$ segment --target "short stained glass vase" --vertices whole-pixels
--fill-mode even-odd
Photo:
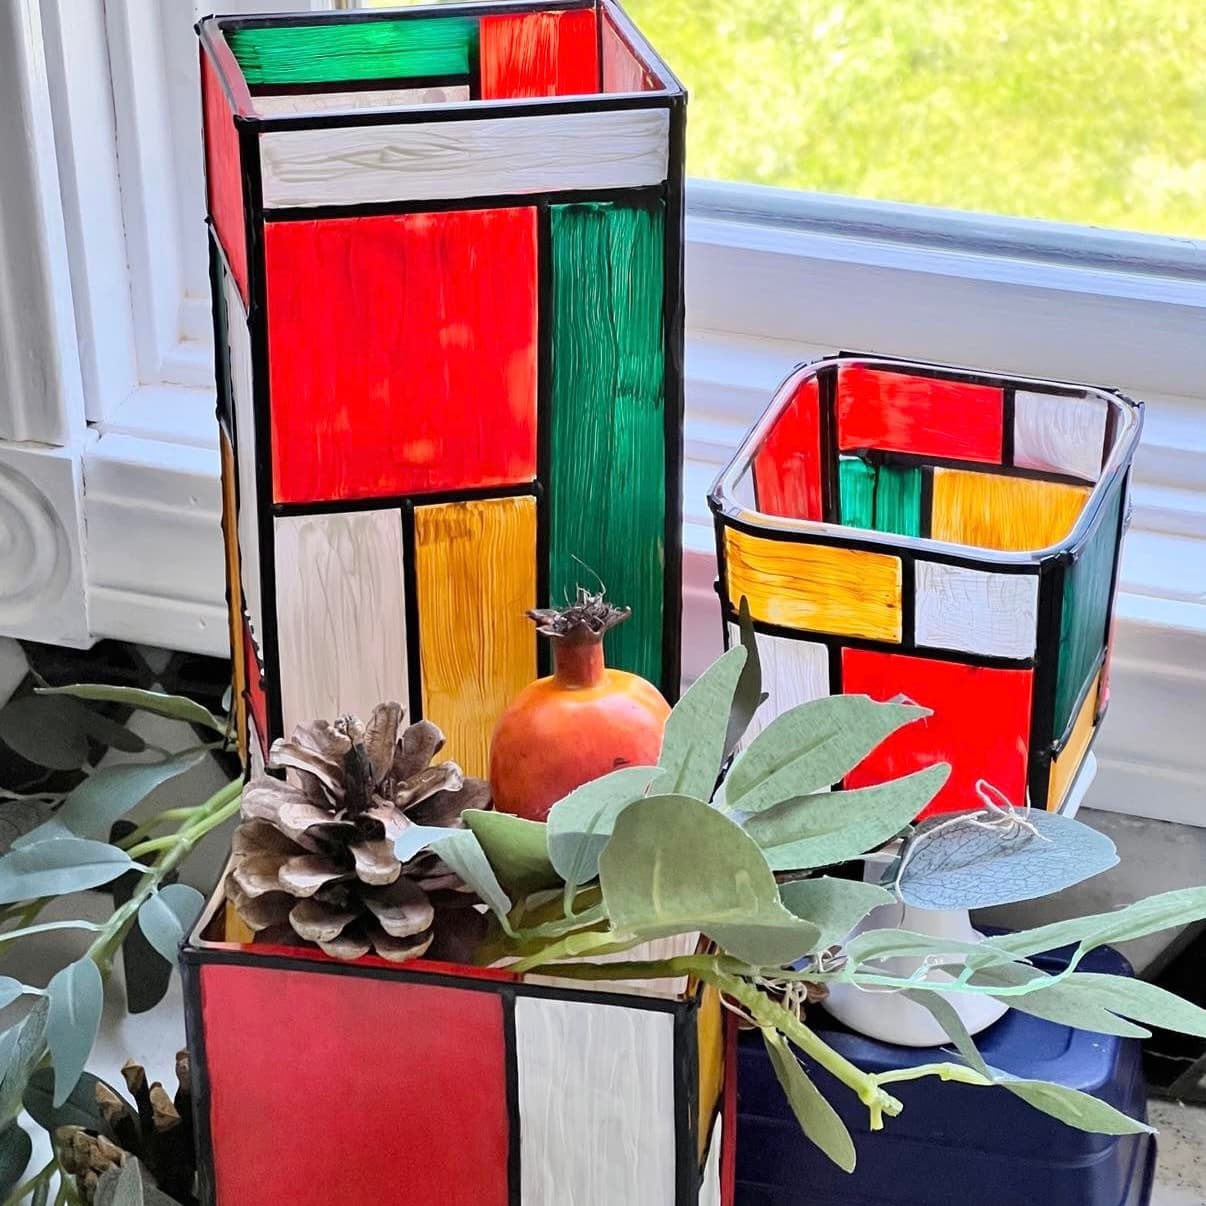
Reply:
[[[473,774],[485,773],[489,735],[503,706],[544,667],[526,610],[571,598],[579,581],[634,609],[632,620],[608,636],[608,661],[678,693],[681,605],[683,88],[613,0],[534,1],[205,19],[198,24],[231,630],[242,732],[254,766],[274,739],[316,717],[368,713],[378,700],[397,699],[445,729],[448,755]]]
[[[241,945],[225,936],[226,908],[220,891],[181,950],[203,1206],[331,1206],[335,1203],[403,1203],[431,1206],[733,1206],[736,1100],[734,1023],[715,990],[686,980],[638,984],[520,978],[505,971],[420,960],[399,964],[372,957],[341,963],[312,948]],[[648,952],[654,959],[683,951],[677,947]]]
[[[748,600],[768,694],[751,733],[793,705],[839,692],[915,702],[933,713],[895,733],[847,776],[842,786],[856,789],[945,760],[953,766],[950,779],[923,815],[978,807],[981,779],[1013,804],[1058,810],[1068,797],[1106,710],[1113,610],[1122,537],[1127,523],[1129,473],[1141,430],[1142,405],[1108,388],[991,375],[958,368],[844,354],[800,366],[788,378],[711,490],[727,644],[736,641],[739,601]]]

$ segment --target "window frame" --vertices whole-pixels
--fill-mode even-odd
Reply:
[[[1114,710],[1102,746],[1103,783],[1094,802],[1204,824],[1192,784],[1206,774],[1206,760],[1179,718],[1164,724],[1152,700],[1180,701],[1179,716],[1191,716],[1205,694],[1206,604],[1206,243],[694,179],[688,183],[684,585],[685,670],[697,674],[721,645],[707,488],[794,363],[841,349],[974,365],[991,371],[1107,383],[1148,401],[1146,428],[1134,475],[1133,516],[1122,575]],[[57,151],[59,197],[42,195],[43,226],[62,223],[69,276],[30,273],[19,285],[54,316],[46,339],[81,352],[46,398],[45,421],[18,430],[53,446],[75,477],[74,495],[53,501],[81,537],[70,553],[83,596],[68,632],[33,621],[14,634],[82,643],[108,636],[221,654],[226,640],[208,298],[190,291],[181,238],[192,226],[200,234],[202,199],[183,195],[196,171],[176,164],[184,145],[200,160],[199,115],[195,144],[180,117],[183,40],[163,30],[163,8],[133,0],[98,0],[81,15],[72,0],[31,0],[29,36],[7,54],[43,56],[41,82],[27,60],[21,101],[53,114],[53,136],[37,143],[35,165]],[[298,7],[298,0],[241,0],[229,9]],[[1162,794],[1137,789],[1155,774]],[[311,9],[337,7],[337,0],[309,0]],[[211,4],[194,0],[192,16]]]

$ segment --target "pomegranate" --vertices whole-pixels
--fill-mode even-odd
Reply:
[[[630,608],[618,608],[579,587],[577,603],[567,609],[538,609],[527,614],[538,623],[538,631],[552,641],[554,674],[529,684],[509,705],[496,726],[492,740],[489,776],[495,808],[529,819],[543,821],[554,803],[582,784],[623,766],[654,765],[660,754],[663,732],[670,708],[658,689],[640,676],[605,666],[602,640],[606,632],[629,617]]]

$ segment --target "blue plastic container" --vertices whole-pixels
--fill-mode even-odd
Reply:
[[[892,1086],[906,1108],[875,1135],[868,1134],[866,1110],[847,1088],[819,1069],[809,1066],[810,1075],[839,1111],[854,1137],[859,1165],[852,1175],[843,1174],[801,1135],[780,1090],[758,1034],[744,1034],[739,1048],[737,1206],[1124,1206],[1146,1206],[1150,1199],[1157,1147],[1152,1136],[1107,1136],[1084,1133],[1038,1112],[1004,1090],[944,1083],[928,1078]],[[1050,1080],[1094,1094],[1134,1117],[1145,1117],[1146,1099],[1139,1041],[1075,1030],[1011,1011],[977,1039],[988,1063],[1018,1076]],[[871,1071],[933,1062],[935,1050],[894,1047],[856,1035],[824,1020],[816,1027],[827,1041],[858,1066]],[[1085,960],[1081,969],[1130,976],[1130,966],[1113,950],[1100,950]],[[1050,970],[1061,965],[1057,953],[1035,961]]]

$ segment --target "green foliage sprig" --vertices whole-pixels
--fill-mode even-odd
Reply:
[[[774,1069],[804,1134],[845,1170],[855,1167],[854,1145],[837,1112],[814,1085],[796,1052],[850,1088],[868,1110],[871,1130],[903,1109],[889,1086],[923,1076],[1002,1088],[1075,1128],[1117,1134],[1150,1130],[1105,1102],[1064,1085],[1015,1078],[988,1066],[947,998],[952,993],[989,995],[1039,1016],[1107,1033],[1147,1035],[1140,1022],[1206,1036],[1206,1012],[1151,984],[1077,971],[1090,949],[1206,918],[1206,886],[1166,893],[1117,910],[966,944],[882,927],[846,938],[875,907],[899,899],[886,887],[820,874],[823,869],[865,857],[902,834],[908,839],[893,886],[898,892],[911,864],[913,892],[944,900],[987,875],[999,894],[1019,899],[1017,865],[1043,866],[1052,891],[1114,864],[1112,843],[1075,822],[1040,827],[1009,808],[970,813],[974,866],[941,840],[960,819],[943,818],[944,829],[911,824],[948,778],[949,768],[940,764],[883,784],[852,791],[830,790],[884,738],[929,713],[918,707],[840,695],[801,705],[777,717],[738,753],[732,753],[763,698],[749,616],[743,616],[744,643],[723,655],[684,695],[669,717],[659,766],[624,768],[585,785],[555,805],[545,824],[489,813],[465,812],[468,830],[409,829],[397,841],[399,858],[432,848],[472,886],[494,914],[495,932],[480,953],[481,962],[511,959],[511,970],[606,982],[694,977],[718,988],[727,1004],[760,1030]],[[931,1012],[958,1052],[918,1067],[869,1074],[853,1065],[805,1023],[784,988],[797,983],[898,990]],[[664,959],[641,958],[639,947],[653,939],[703,934],[712,948]],[[1048,976],[1027,960],[1064,944],[1075,948],[1064,970]],[[913,975],[894,975],[884,961],[906,955],[922,961]],[[591,962],[594,956],[630,952],[632,961]]]
[[[55,930],[78,930],[93,936],[85,953],[56,972],[44,989],[0,975],[0,1007],[27,995],[35,1000],[21,1021],[0,1034],[0,1200],[7,1206],[26,1200],[43,1201],[54,1177],[59,1177],[58,1201],[74,1201],[75,1188],[54,1159],[21,1186],[32,1148],[16,1119],[23,1105],[47,1130],[80,1121],[76,1087],[96,1083],[83,1072],[100,1026],[104,982],[118,953],[126,948],[127,981],[131,979],[131,934],[140,933],[164,970],[141,977],[162,997],[180,940],[199,915],[204,899],[194,888],[170,881],[201,838],[238,812],[242,783],[233,781],[197,805],[161,810],[116,841],[108,840],[115,826],[156,788],[193,767],[208,752],[230,748],[230,721],[184,697],[128,688],[89,684],[44,690],[16,701],[0,713],[0,738],[28,760],[57,770],[80,769],[86,773],[77,786],[64,793],[33,793],[48,817],[16,840],[0,861],[0,956],[10,953],[21,940]],[[159,760],[91,768],[86,765],[90,742],[136,754],[149,749],[140,737],[87,705],[108,702],[182,721],[213,736],[177,754],[158,750]],[[82,917],[39,922],[38,917],[56,899],[110,884],[128,874],[132,882],[128,897],[101,922]],[[137,1177],[113,1175],[106,1184],[102,1200],[117,1204],[144,1200]],[[49,1060],[50,1094],[45,1079],[35,1071]],[[9,802],[33,797],[6,791]],[[171,1201],[156,1190],[154,1201]]]

